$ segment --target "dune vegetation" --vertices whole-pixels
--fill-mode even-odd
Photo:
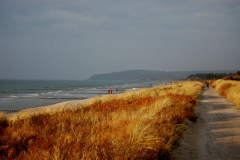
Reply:
[[[240,81],[230,80],[226,80],[223,79],[215,81],[210,85],[218,91],[221,96],[225,97],[230,101],[232,102],[240,108]],[[240,76],[238,76],[239,77],[240,79]]]
[[[177,147],[179,143],[178,141],[186,129],[185,125],[187,121],[196,121],[197,117],[194,113],[194,109],[196,105],[196,99],[201,93],[204,84],[200,82],[185,82],[179,84],[168,86],[160,86],[123,94],[99,97],[91,101],[85,106],[73,109],[68,109],[57,112],[49,112],[38,114],[25,118],[17,118],[13,120],[9,121],[3,113],[0,114],[0,159],[22,159],[26,160],[61,159],[159,159],[170,159],[172,150]]]

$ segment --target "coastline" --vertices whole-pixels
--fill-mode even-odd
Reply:
[[[52,105],[52,109],[57,109],[53,112],[48,112],[45,107],[49,106],[38,107],[39,110],[45,108],[44,112],[36,115],[37,108],[31,109],[33,115],[27,114],[28,116],[10,121],[5,120],[6,124],[11,124],[4,131],[4,146],[10,145],[18,149],[18,146],[27,146],[27,153],[24,147],[19,153],[14,153],[13,157],[26,159],[36,157],[47,157],[49,160],[55,157],[56,152],[68,159],[73,157],[78,159],[84,157],[91,159],[107,159],[110,157],[123,157],[127,159],[132,157],[152,159],[163,158],[171,158],[172,149],[176,147],[176,142],[184,132],[185,120],[196,121],[196,117],[193,112],[196,102],[195,97],[199,97],[204,85],[199,82],[184,82],[186,83],[169,86],[163,86],[147,88],[119,94],[110,94],[102,96],[97,96],[92,99],[88,99],[85,101],[69,101]],[[65,111],[65,108],[77,106],[80,102],[84,106],[71,109]],[[9,157],[8,154],[13,148],[6,148],[4,153]],[[95,155],[96,152],[100,152],[100,155]],[[134,148],[130,152],[129,148]]]
[[[120,95],[132,92],[138,91],[140,89],[127,89],[122,92],[123,93],[113,94],[106,94],[98,96],[91,98],[78,100],[68,101],[61,102],[44,106],[35,107],[21,110],[17,112],[11,113],[6,113],[6,116],[8,120],[14,120],[18,118],[26,118],[32,115],[37,114],[45,113],[49,113],[61,110],[74,108],[81,107],[85,105],[90,101],[100,97],[103,97],[111,95]],[[142,87],[141,89],[143,89]]]
[[[136,92],[142,89],[147,89],[158,86],[164,86],[162,85],[155,85],[157,86],[153,86],[144,88],[138,88],[126,89],[121,92],[122,93],[112,94],[105,94],[96,96],[91,98],[78,100],[68,101],[61,102],[53,104],[36,107],[24,109],[17,112],[9,113],[7,113],[5,114],[8,120],[14,120],[18,118],[26,118],[31,116],[35,114],[48,113],[50,113],[63,110],[65,109],[69,109],[73,108],[82,107],[88,103],[90,101],[100,97],[102,98],[106,96],[114,95],[116,96],[134,92]]]
[[[66,109],[74,108],[83,106],[92,99],[95,99],[93,98],[88,98],[90,99],[77,100],[71,101],[67,101],[54,104],[43,106],[31,108],[21,110],[17,112],[11,113],[6,114],[7,118],[7,119],[12,120],[16,119],[17,117],[21,118],[30,116],[36,114],[38,114],[46,112],[53,112],[57,110]]]

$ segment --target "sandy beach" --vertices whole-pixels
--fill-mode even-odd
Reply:
[[[94,99],[95,98],[91,98],[89,99],[80,100],[70,101],[62,102],[50,105],[38,107],[32,108],[21,110],[17,112],[6,114],[8,119],[11,120],[17,119],[15,118],[17,117],[27,117],[36,114],[47,112],[52,112],[63,109],[68,109],[73,108],[80,107],[86,104],[92,99]]]
[[[21,118],[25,118],[35,114],[38,114],[46,112],[49,113],[57,111],[60,111],[64,109],[67,109],[81,107],[85,105],[90,101],[97,98],[111,95],[115,95],[116,96],[121,95],[127,93],[135,92],[141,89],[147,89],[145,88],[134,88],[130,89],[126,89],[121,92],[122,93],[113,94],[109,94],[99,95],[95,97],[86,99],[76,100],[70,101],[66,101],[49,105],[36,107],[24,109],[16,112],[11,113],[7,113],[6,115],[9,120],[13,120],[17,118],[17,117]],[[156,85],[159,86],[163,86],[161,85]],[[176,83],[178,82],[173,82]],[[155,85],[154,87],[156,87]],[[149,88],[148,86],[147,88]]]
[[[13,120],[17,118],[17,117],[21,118],[25,118],[35,114],[38,114],[46,112],[49,113],[62,110],[65,109],[69,109],[74,108],[81,107],[85,105],[90,101],[97,98],[102,97],[104,97],[110,95],[121,95],[125,93],[128,93],[133,92],[139,90],[137,89],[127,89],[122,92],[123,93],[117,94],[107,94],[99,96],[94,97],[92,98],[80,100],[68,101],[58,103],[44,106],[37,107],[25,109],[21,110],[17,112],[11,113],[6,114],[6,115],[9,120]]]

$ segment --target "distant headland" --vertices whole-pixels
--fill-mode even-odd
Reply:
[[[183,79],[187,79],[189,75],[195,74],[208,73],[234,73],[237,71],[235,70],[221,70],[203,71],[175,71],[167,72],[163,71],[145,70],[129,70],[125,71],[115,72],[103,74],[96,74],[90,77],[88,80],[131,80],[139,81],[143,80],[172,80]]]

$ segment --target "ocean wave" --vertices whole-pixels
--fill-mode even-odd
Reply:
[[[18,92],[14,92],[2,91],[4,92],[0,92],[0,93],[7,94],[16,93],[20,93]]]
[[[9,97],[0,97],[0,99],[9,99],[18,98],[16,97],[11,97],[7,96]]]
[[[37,89],[31,88],[33,89],[17,89],[15,90],[29,91],[40,91],[44,90],[49,91],[49,90],[54,91],[59,90],[59,88],[37,88],[39,89],[35,88]]]
[[[42,97],[37,99],[74,99],[74,100],[87,99],[85,98],[71,98],[67,97],[63,98],[57,97]]]
[[[50,94],[57,94],[62,92],[62,90],[57,90],[59,91],[52,92],[48,92],[44,93],[46,92],[41,93],[41,95]]]
[[[18,98],[19,97],[12,95],[10,95],[2,98],[5,98],[10,99],[14,98]]]
[[[62,91],[63,90],[59,90],[54,93],[61,93]]]
[[[17,97],[21,98],[30,98],[39,96],[39,94],[38,93],[35,93],[31,94],[24,94]]]
[[[83,87],[83,85],[78,85],[80,86],[66,86],[69,87]]]
[[[107,89],[106,92],[102,93],[104,92],[88,92],[76,93],[72,93],[70,94],[77,95],[80,94],[78,95],[87,94],[91,94],[95,95],[102,94],[107,94]]]

